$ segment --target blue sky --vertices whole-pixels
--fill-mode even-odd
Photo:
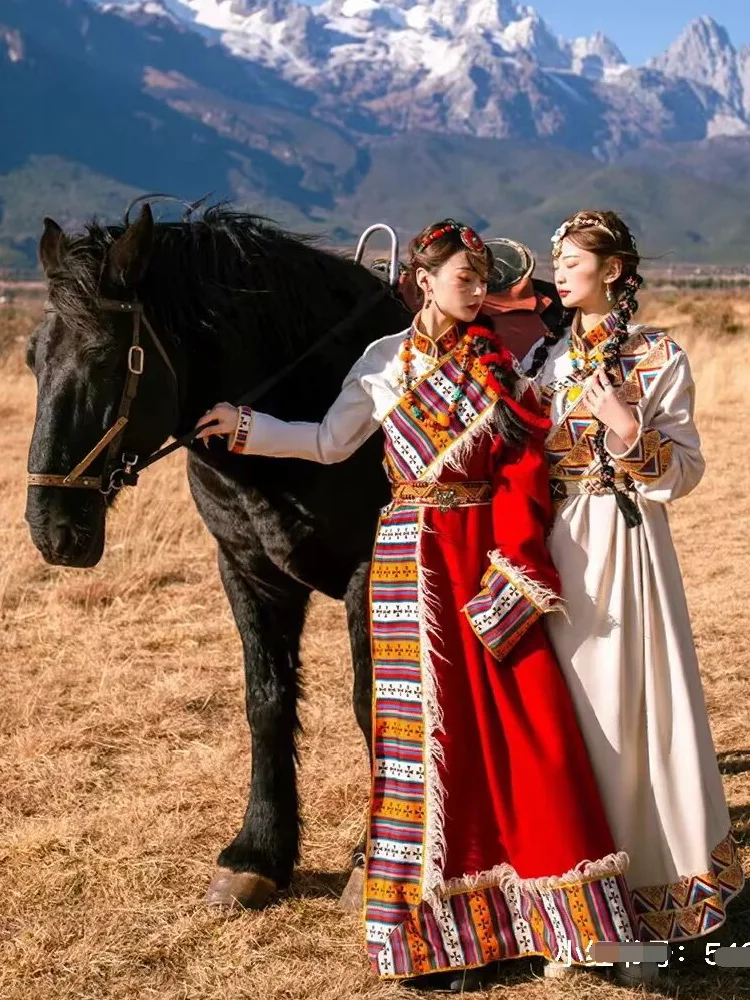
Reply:
[[[566,3],[555,0],[531,0],[530,5],[535,7],[556,32],[567,37],[592,34],[599,29],[615,41],[630,63],[641,64],[668,47],[690,21],[702,15],[711,16],[726,29],[735,46],[750,43],[750,4],[745,0],[705,0],[701,3],[690,0],[626,0],[622,4],[605,0],[570,0]]]
[[[701,3],[688,0],[565,0],[524,0],[536,9],[548,22],[556,33],[568,37],[591,34],[600,29],[616,42],[629,62],[640,65],[669,46],[691,20],[702,15],[709,15],[726,28],[735,46],[750,43],[750,3],[746,0],[705,0]],[[302,0],[314,4],[318,0]]]

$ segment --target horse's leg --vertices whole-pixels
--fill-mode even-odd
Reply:
[[[368,752],[368,760],[372,761],[372,663],[370,639],[369,578],[370,563],[360,564],[351,579],[344,597],[348,623],[354,675],[353,694],[354,713],[365,738]],[[352,853],[352,873],[340,899],[340,905],[344,910],[361,912],[364,887],[364,869],[366,845],[366,830]]]
[[[246,712],[251,731],[252,751],[250,794],[242,829],[218,857],[219,871],[212,882],[206,897],[211,904],[231,904],[234,899],[246,906],[263,906],[275,889],[288,886],[299,851],[300,822],[297,791],[295,738],[298,730],[297,702],[300,686],[299,644],[310,590],[279,571],[271,562],[264,562],[261,570],[253,566],[255,579],[242,572],[230,555],[219,547],[219,570],[243,642],[246,688]]]
[[[368,752],[372,752],[372,659],[370,637],[369,580],[370,563],[364,563],[359,566],[350,580],[344,597],[352,655],[354,676],[353,695],[353,706],[356,719],[364,736]]]

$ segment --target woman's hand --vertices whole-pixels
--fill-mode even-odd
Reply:
[[[216,405],[197,422],[196,427],[203,428],[197,436],[198,439],[206,439],[213,435],[233,435],[237,427],[239,413],[237,407],[225,402]],[[214,426],[205,426],[215,421]]]
[[[639,423],[629,407],[615,390],[603,366],[597,368],[584,395],[585,403],[596,417],[619,438],[627,451],[637,440],[640,429]]]

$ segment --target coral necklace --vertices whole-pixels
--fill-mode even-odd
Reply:
[[[472,344],[476,334],[469,328],[453,352],[461,367],[461,371],[456,381],[456,388],[451,399],[447,412],[439,412],[435,415],[424,410],[420,405],[412,388],[414,380],[411,371],[411,364],[414,357],[411,330],[405,339],[399,356],[403,365],[403,381],[405,388],[404,395],[414,417],[439,430],[448,428],[452,418],[464,394],[468,373],[472,360]]]

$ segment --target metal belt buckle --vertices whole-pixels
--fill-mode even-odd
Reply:
[[[438,509],[442,512],[446,512],[459,506],[459,500],[458,495],[454,489],[449,488],[444,490],[439,489],[435,491],[435,498],[437,502]]]

